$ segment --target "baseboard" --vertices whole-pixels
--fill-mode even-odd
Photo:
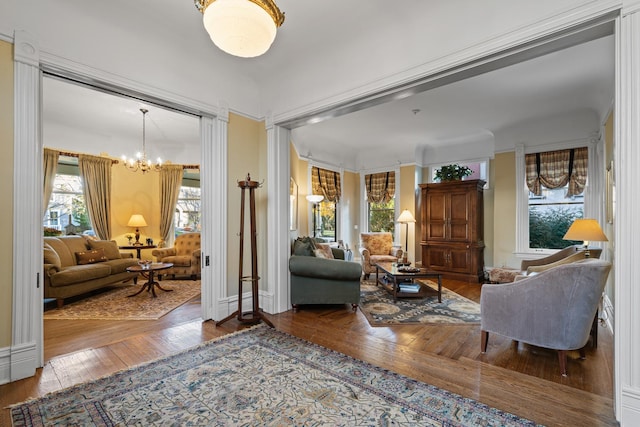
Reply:
[[[5,384],[10,382],[11,375],[11,368],[10,364],[11,358],[10,359],[11,352],[9,346],[4,348],[0,348],[0,384]]]
[[[609,331],[613,334],[614,326],[614,309],[613,305],[607,295],[604,294],[602,304],[602,312],[600,315],[601,319],[606,325]]]
[[[214,320],[221,320],[238,310],[238,295],[221,299],[218,302],[218,312],[220,318]],[[259,291],[260,308],[266,313],[274,313],[274,295],[263,291]],[[250,292],[242,294],[242,304],[243,312],[251,311],[253,304],[252,295]]]

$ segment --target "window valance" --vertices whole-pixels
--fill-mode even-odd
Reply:
[[[559,188],[569,184],[568,189],[567,196],[579,195],[583,192],[587,181],[588,159],[588,147],[582,147],[580,148],[528,154],[525,156],[526,170],[526,182],[530,191],[536,195],[541,195],[543,187],[550,189]]]
[[[311,172],[312,194],[323,195],[326,201],[337,203],[339,201],[341,193],[341,184],[340,173],[320,168],[313,166]]]
[[[384,172],[366,175],[365,176],[365,183],[367,195],[367,199],[369,203],[386,203],[394,197],[395,193],[395,172],[392,171],[388,172]]]

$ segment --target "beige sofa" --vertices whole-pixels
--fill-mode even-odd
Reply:
[[[94,241],[81,236],[63,236],[59,237],[44,237],[43,253],[44,267],[44,298],[56,298],[58,308],[63,307],[64,299],[121,282],[125,282],[132,279],[136,281],[137,273],[128,273],[126,268],[137,264],[138,260],[129,253],[120,253],[116,241]]]

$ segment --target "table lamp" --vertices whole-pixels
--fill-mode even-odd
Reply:
[[[139,227],[146,227],[147,224],[144,218],[141,214],[133,214],[128,221],[127,226],[132,227],[136,227],[135,234],[135,241],[134,246],[139,246],[143,245],[139,240],[140,236]]]
[[[588,249],[589,241],[608,241],[608,240],[598,223],[595,219],[576,219],[572,224],[562,239],[567,240],[582,240],[585,248],[585,258],[589,258],[590,254]]]
[[[408,258],[408,229],[409,223],[413,223],[417,222],[409,210],[406,209],[402,211],[396,222],[403,224],[406,224],[405,243],[405,250],[402,264],[409,265]]]

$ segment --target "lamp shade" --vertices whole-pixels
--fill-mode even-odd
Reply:
[[[324,196],[323,195],[309,194],[311,195],[307,195],[306,198],[310,203],[319,203],[323,201],[324,200]]]
[[[144,218],[141,214],[133,214],[130,218],[127,224],[127,226],[132,227],[145,227],[148,225],[147,224]]]
[[[562,239],[567,240],[597,241],[607,241],[608,240],[598,223],[595,219],[576,219],[572,224]]]
[[[284,16],[271,1],[235,0],[215,0],[209,1],[203,12],[203,20],[204,26],[214,44],[223,51],[235,56],[248,58],[262,55],[269,49],[275,38],[278,26],[284,21]]]
[[[397,220],[398,223],[415,223],[416,221],[412,214],[409,210],[405,209],[400,215]]]

